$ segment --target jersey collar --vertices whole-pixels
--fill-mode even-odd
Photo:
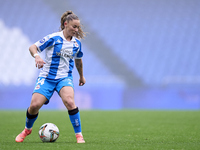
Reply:
[[[64,38],[63,29],[61,32],[61,37],[65,40],[66,40],[65,36]],[[73,36],[71,40],[73,42],[77,41],[75,40],[77,39]]]

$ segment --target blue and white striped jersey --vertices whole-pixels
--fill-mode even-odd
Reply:
[[[81,50],[81,43],[76,37],[72,37],[72,41],[67,41],[64,36],[62,31],[48,35],[41,40],[36,42],[35,44],[38,48],[38,52],[41,52],[45,50],[45,62],[46,62],[40,72],[39,77],[44,77],[50,79],[58,79],[66,77],[72,77],[72,71],[74,66],[74,62],[73,58],[78,59],[82,58],[83,54]]]

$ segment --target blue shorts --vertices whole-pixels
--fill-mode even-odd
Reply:
[[[58,94],[62,87],[67,86],[72,86],[70,87],[74,88],[73,81],[72,77],[68,77],[59,79],[53,79],[55,80],[45,78],[43,77],[38,77],[38,79],[36,81],[35,87],[33,93],[39,93],[43,95],[47,98],[47,102],[46,100],[45,104],[48,104],[50,99],[52,96],[55,90],[56,90]]]

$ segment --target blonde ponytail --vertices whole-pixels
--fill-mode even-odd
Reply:
[[[64,24],[66,20],[68,22],[74,20],[79,20],[79,18],[71,11],[66,11],[61,17],[61,22],[60,20],[61,25],[60,26],[60,30],[63,30],[65,28]],[[81,27],[79,27],[78,31],[75,36],[79,39],[83,39],[86,35],[85,31],[84,33]]]

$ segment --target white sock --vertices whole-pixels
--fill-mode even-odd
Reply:
[[[82,133],[80,132],[74,134],[77,135],[79,134],[82,135]]]

